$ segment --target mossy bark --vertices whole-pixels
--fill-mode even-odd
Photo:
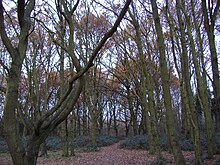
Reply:
[[[199,63],[196,51],[195,44],[193,39],[191,27],[190,22],[190,20],[183,6],[184,15],[185,14],[188,32],[187,34],[188,34],[190,41],[191,48],[193,59],[195,70],[197,78],[197,85],[199,97],[199,101],[203,112],[204,112],[206,121],[206,130],[208,145],[208,149],[209,157],[213,157],[214,149],[214,135],[212,121],[211,115],[211,111],[209,107],[208,93],[206,83],[207,85],[207,82],[204,82],[201,75],[200,76],[201,69],[200,71]],[[194,19],[195,28],[196,28],[198,32],[199,29],[196,20],[197,19]],[[192,1],[191,0],[191,4],[194,9],[194,5]],[[200,164],[201,159],[201,157],[199,160]],[[193,12],[194,14],[194,10],[192,8]],[[199,33],[197,32],[200,36],[200,31]],[[199,35],[199,40],[201,39]],[[195,13],[194,16],[195,18]],[[206,79],[204,80],[206,81]]]
[[[70,118],[71,116],[70,121],[70,127],[71,125],[69,135],[70,151],[70,156],[75,156],[75,147],[74,143],[75,133],[75,113],[73,112],[69,115],[71,115]]]
[[[155,25],[157,36],[158,42],[157,42],[160,55],[159,62],[160,60],[160,68],[162,81],[162,85],[164,97],[164,103],[166,111],[166,118],[168,133],[172,148],[172,150],[176,164],[181,165],[185,165],[185,161],[178,141],[176,131],[174,119],[174,115],[172,111],[172,101],[170,91],[169,75],[167,65],[165,51],[165,47],[163,34],[162,29],[160,22],[160,18],[159,17],[157,4],[155,0],[151,0],[151,4],[153,13],[153,17]]]
[[[143,52],[143,46],[141,40],[141,33],[139,24],[136,15],[138,13],[135,13],[134,5],[132,5],[133,13],[129,10],[129,14],[132,20],[132,23],[135,29],[135,42],[137,46],[139,55],[140,63],[141,84],[140,90],[142,106],[144,109],[147,116],[148,124],[147,122],[149,141],[150,151],[153,155],[155,152],[159,161],[162,157],[160,148],[159,137],[157,127],[156,114],[156,110],[154,106],[153,88],[152,81],[150,74],[148,72],[151,68],[146,67],[148,66],[146,60],[148,59],[150,62],[150,59],[145,57],[144,53]],[[149,52],[148,51],[148,56],[150,56]],[[148,94],[148,98],[146,97]]]
[[[188,62],[188,58],[186,46],[186,37],[183,25],[184,25],[184,23],[181,16],[181,2],[178,0],[176,1],[176,5],[178,20],[180,28],[181,38],[181,44],[182,50],[181,61],[183,81],[182,92],[183,98],[185,103],[187,119],[188,117],[191,128],[191,135],[193,139],[195,150],[195,154],[198,164],[200,164],[202,163],[201,156],[201,151],[200,136],[198,124],[197,114],[193,100],[193,96],[191,87],[190,82],[190,76]],[[192,39],[191,42],[192,44]]]
[[[213,86],[214,96],[216,104],[216,107],[215,107],[218,113],[218,121],[220,121],[220,84],[219,67],[218,58],[216,49],[215,38],[215,25],[219,11],[220,5],[220,1],[215,2],[216,4],[216,6],[209,6],[214,4],[212,4],[209,1],[208,8],[206,4],[207,2],[204,0],[203,0],[201,4],[203,16],[204,19],[203,20],[204,26],[208,37],[209,47],[211,55],[211,64],[212,68],[213,80],[212,84]],[[213,152],[211,148],[208,151],[209,157],[213,157]],[[220,122],[217,123],[220,124]]]

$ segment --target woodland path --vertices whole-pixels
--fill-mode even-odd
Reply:
[[[119,147],[119,143],[117,143],[110,146],[100,148],[97,152],[76,152],[76,156],[72,157],[65,158],[61,156],[61,151],[50,151],[49,154],[49,158],[44,158],[42,157],[38,158],[38,162],[37,165],[146,165],[147,162],[149,163],[147,165],[156,165],[156,158],[154,155],[150,155],[148,151],[138,150],[134,150],[122,149]],[[10,158],[8,154],[0,154],[0,165],[7,165],[12,164]],[[185,158],[187,163],[187,165],[194,165],[194,154],[191,152],[183,152]],[[220,165],[220,155],[216,155],[214,160],[206,160],[204,164],[205,165]],[[167,160],[166,164],[173,165],[175,165],[172,155],[167,152],[162,152],[163,156]]]
[[[52,160],[45,161],[48,159],[42,158],[38,159],[38,164],[41,165],[53,165],[56,161],[56,165],[62,165],[66,164],[71,165],[146,165],[147,160],[149,160],[146,156],[148,155],[148,151],[138,150],[128,150],[119,148],[119,143],[117,143],[110,146],[105,147],[101,147],[98,151],[94,152],[76,152],[76,156],[71,158],[63,158],[57,159],[56,158],[55,162],[50,162]],[[151,156],[154,160],[154,155],[153,157]]]
[[[156,165],[156,157],[155,155],[151,155],[148,151],[140,150],[133,150],[123,149],[119,147],[120,142],[109,146],[100,148],[97,152],[76,152],[76,156],[71,158],[66,158],[66,159],[61,156],[61,152],[58,157],[56,152],[54,155],[55,157],[54,161],[52,156],[48,159],[43,158],[39,158],[38,163],[38,165]],[[195,165],[194,160],[194,156],[193,152],[189,152],[185,151],[183,153],[187,163],[187,165]],[[173,165],[175,165],[173,158],[173,156],[167,152],[162,152],[163,157],[167,160],[166,164]],[[216,155],[214,160],[206,160],[204,164],[205,165],[220,165],[220,155]]]

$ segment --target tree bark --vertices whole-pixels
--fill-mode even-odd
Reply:
[[[214,135],[212,121],[211,114],[211,110],[209,107],[208,93],[207,88],[208,87],[203,84],[207,84],[207,82],[203,82],[202,77],[200,74],[199,63],[196,54],[197,54],[196,51],[195,44],[193,39],[191,27],[190,22],[190,20],[184,8],[183,6],[183,11],[186,18],[187,27],[188,31],[187,31],[190,41],[191,48],[193,59],[196,75],[197,79],[199,99],[202,110],[204,112],[206,121],[206,130],[208,145],[208,151],[209,157],[213,157],[214,149]],[[194,19],[195,28],[199,30],[196,20]],[[201,165],[202,162],[201,157],[199,158],[198,156],[198,161],[199,161]],[[192,7],[194,7],[193,1],[192,3],[191,1]],[[200,151],[198,152],[201,152],[201,148],[200,146]],[[194,9],[191,10],[194,12]]]
[[[158,161],[162,158],[160,147],[160,142],[158,134],[156,116],[156,110],[154,107],[153,86],[151,77],[148,71],[152,68],[147,68],[147,64],[146,60],[148,59],[150,61],[149,57],[147,58],[144,56],[143,47],[141,40],[141,33],[138,21],[137,21],[135,12],[132,14],[130,11],[129,13],[132,19],[132,23],[135,29],[136,34],[135,39],[135,40],[138,50],[140,60],[141,84],[141,92],[140,90],[142,104],[145,110],[149,110],[145,112],[149,115],[149,124],[148,122],[149,128],[148,133],[150,141],[150,153],[154,154],[155,153],[156,153]],[[133,11],[135,10],[133,5]],[[148,54],[150,56],[149,51]],[[145,97],[148,96],[148,98]]]
[[[160,60],[160,66],[162,81],[162,85],[164,97],[164,103],[166,110],[166,115],[167,121],[166,119],[167,125],[168,133],[172,148],[172,150],[176,164],[181,165],[185,165],[185,161],[178,142],[177,137],[174,119],[174,115],[172,111],[172,107],[170,90],[169,81],[169,77],[166,59],[165,50],[164,39],[159,17],[157,4],[155,0],[151,0],[151,4],[153,13],[153,17],[157,34],[158,44],[159,51],[160,55],[159,62]]]
[[[202,0],[202,4],[201,2],[202,7],[202,11],[204,19],[204,25],[208,38],[209,45],[211,56],[211,62],[213,78],[213,82],[212,82],[214,94],[216,109],[218,113],[218,121],[220,121],[220,80],[219,73],[218,60],[216,48],[214,31],[215,29],[215,24],[219,10],[220,6],[220,1],[218,0],[215,8],[214,7],[214,11],[212,11],[213,6],[208,9],[206,3],[208,3],[204,0]],[[209,154],[210,157],[214,156],[213,155],[213,153],[210,149]],[[210,0],[209,3],[211,3]],[[220,122],[219,123],[220,125]]]
[[[183,77],[183,90],[185,90],[184,93],[185,91],[184,97],[186,105],[188,117],[191,125],[192,131],[192,135],[194,144],[196,161],[198,164],[202,164],[202,160],[201,153],[202,155],[201,149],[200,138],[200,134],[198,125],[198,121],[197,114],[193,100],[193,95],[190,82],[190,76],[189,67],[188,62],[189,64],[188,57],[186,43],[186,37],[184,29],[184,23],[181,16],[181,4],[183,5],[181,1],[177,0],[176,3],[177,15],[180,29],[181,37],[182,54],[181,55],[181,62]],[[190,40],[190,43],[193,44],[192,37],[193,36],[189,36]],[[198,69],[197,67],[196,70],[198,75],[196,76],[199,76]],[[190,30],[189,27],[188,25],[188,30]],[[194,62],[198,62],[196,61],[194,60]],[[188,31],[189,33],[187,34],[191,33]]]

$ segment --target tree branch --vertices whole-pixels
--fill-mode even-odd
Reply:
[[[6,73],[9,73],[9,69],[0,58],[0,64],[3,68],[4,69],[8,72]]]
[[[213,21],[215,22],[217,18],[217,16],[220,6],[220,1],[218,0],[216,6],[214,10],[213,17]]]
[[[87,64],[84,68],[84,69],[80,71],[74,76],[72,78],[69,83],[69,86],[65,94],[58,103],[58,104],[49,111],[39,120],[37,124],[37,128],[39,129],[43,123],[47,118],[55,113],[62,105],[66,100],[68,97],[72,92],[72,87],[73,83],[81,77],[87,72],[89,68],[93,66],[93,61],[97,55],[98,53],[104,45],[107,40],[115,33],[120,23],[127,11],[132,0],[127,0],[124,6],[124,7],[120,13],[113,26],[104,36],[95,49],[94,49],[92,54]],[[63,118],[55,119],[53,117],[53,120],[58,120],[54,123],[60,123],[64,120]],[[68,114],[71,110],[67,110],[69,111],[64,114]],[[50,121],[50,123],[53,123],[53,121]]]
[[[18,12],[18,19],[21,30],[24,24],[24,19],[25,5],[25,0],[19,0],[18,3],[17,14]]]
[[[77,0],[76,4],[74,6],[70,12],[71,16],[73,14],[79,4],[80,0]]]
[[[1,92],[6,93],[6,88],[2,86],[0,86],[0,90]]]
[[[5,27],[4,20],[5,22],[4,17],[4,8],[2,2],[2,0],[0,0],[0,33],[2,41],[6,47],[7,50],[11,56],[12,57],[15,53],[15,49],[12,45],[9,39],[5,30],[6,29]]]
[[[132,0],[127,0],[125,5],[121,12],[120,13],[112,28],[106,33],[95,49],[94,49],[92,54],[86,66],[82,71],[77,74],[71,79],[70,83],[72,83],[80,77],[86,72],[87,72],[89,68],[93,66],[93,61],[97,55],[98,53],[104,45],[107,40],[117,31],[117,27],[118,27],[120,23],[127,11]]]

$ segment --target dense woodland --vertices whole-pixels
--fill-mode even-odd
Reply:
[[[16,1],[0,0],[0,103],[1,136],[6,139],[14,165],[30,165],[36,163],[40,148],[51,134],[55,134],[62,138],[63,155],[68,156],[74,155],[73,138],[79,136],[91,136],[93,145],[96,145],[98,135],[129,136],[147,134],[149,138],[150,152],[156,155],[158,160],[162,159],[159,141],[162,135],[167,137],[169,142],[169,150],[173,153],[176,164],[181,165],[185,164],[178,139],[179,135],[193,139],[196,164],[202,164],[202,156],[203,152],[200,140],[201,133],[206,135],[208,145],[207,152],[211,159],[217,150],[214,138],[215,134],[220,131],[220,81],[219,77],[220,23],[220,0],[163,0],[159,1],[151,0],[104,1],[94,0],[53,0],[49,1],[21,0]]]

